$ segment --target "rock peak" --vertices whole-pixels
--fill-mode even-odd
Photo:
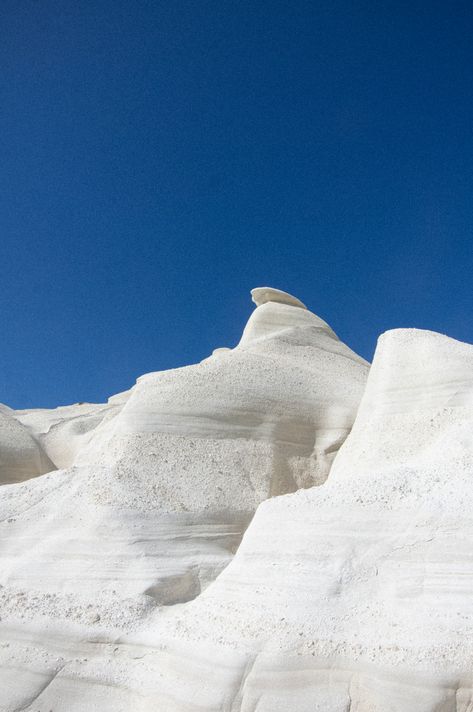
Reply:
[[[275,302],[305,309],[307,309],[306,305],[297,298],[288,293],[281,290],[269,287],[258,287],[251,290],[252,301],[258,306],[260,306],[268,302]]]

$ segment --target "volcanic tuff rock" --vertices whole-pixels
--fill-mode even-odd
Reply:
[[[23,481],[32,477],[43,474],[54,468],[53,464],[46,454],[41,445],[30,432],[15,416],[15,412],[0,403],[0,485]]]
[[[286,304],[299,307],[304,309],[308,309],[299,299],[283,291],[269,287],[259,287],[251,290],[252,301],[258,306],[268,302],[273,302]]]
[[[323,483],[335,455],[351,429],[366,380],[367,364],[342,343],[324,321],[296,303],[297,299],[275,290],[277,301],[266,301],[253,312],[237,348],[218,351],[198,365],[142,376],[131,390],[110,399],[106,405],[82,404],[55,409],[12,412],[17,427],[24,429],[51,460],[50,474],[0,489],[1,544],[0,549],[0,577],[1,635],[8,646],[3,669],[3,710],[27,709],[34,699],[35,709],[54,692],[58,653],[64,673],[82,646],[98,639],[106,643],[133,629],[154,610],[172,611],[199,595],[230,561],[257,506],[266,498]],[[72,711],[74,692],[46,704]],[[80,709],[93,709],[92,700]],[[110,705],[117,696],[110,691]]]
[[[473,471],[473,347],[431,332],[401,329],[381,336],[365,389],[366,364],[338,340],[331,328],[291,296],[266,287],[252,293],[257,305],[236,348],[217,351],[199,365],[143,376],[133,389],[101,406],[83,405],[61,412],[12,412],[53,461],[70,458],[69,468],[0,489],[1,548],[0,629],[0,711],[8,712],[355,712],[470,712],[473,708],[473,516],[471,478]]]
[[[145,661],[128,670],[128,686],[143,693],[150,708],[173,710],[234,710],[266,712],[347,712],[469,712],[473,707],[473,489],[473,347],[431,332],[397,329],[382,335],[352,432],[340,450],[325,485],[266,501],[260,506],[232,563],[205,592],[172,618],[162,619],[155,615],[127,641],[153,651]]]

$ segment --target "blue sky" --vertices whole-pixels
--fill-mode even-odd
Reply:
[[[243,1],[3,0],[0,10],[0,400],[13,407],[48,407],[78,401],[99,401],[130,386],[141,373],[197,362],[215,347],[235,345],[252,308],[248,292],[254,286],[271,285],[294,293],[326,320],[351,347],[370,360],[379,334],[392,327],[430,328],[472,342],[473,194],[473,8],[470,2],[359,2]]]

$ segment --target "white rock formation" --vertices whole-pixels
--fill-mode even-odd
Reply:
[[[258,307],[268,302],[272,302],[286,304],[292,306],[296,306],[305,309],[307,308],[299,299],[281,290],[269,287],[261,287],[252,289],[251,291],[252,300]]]
[[[69,406],[64,406],[53,409],[34,409],[13,411],[17,421],[24,425],[39,444],[48,457],[50,464],[50,468],[36,474],[42,474],[51,470],[71,467],[80,451],[89,443],[98,425],[114,416],[121,407],[129,392],[112,397],[107,404],[80,403]],[[35,473],[30,472],[29,478]]]
[[[473,707],[473,486],[473,347],[430,332],[396,329],[381,338],[353,431],[340,451],[325,485],[267,501],[260,506],[232,563],[202,595],[171,618],[147,620],[140,634],[128,639],[131,644],[148,646],[149,658],[128,668],[127,689],[139,690],[144,709],[281,712],[288,710],[296,712],[470,712]],[[108,660],[114,677],[119,668],[116,661]],[[97,660],[93,680],[105,663]]]
[[[15,417],[15,412],[0,403],[0,485],[23,481],[32,477],[43,474],[55,468],[53,464],[47,456],[41,445],[28,430]]]
[[[219,352],[195,366],[143,376],[132,390],[102,405],[85,404],[51,411],[19,411],[15,417],[35,435],[56,465],[67,468],[0,490],[1,545],[0,550],[0,634],[7,644],[5,664],[1,671],[5,710],[53,708],[73,711],[77,696],[87,698],[78,690],[54,698],[57,667],[71,665],[81,649],[90,649],[93,640],[113,641],[156,609],[169,613],[182,607],[177,605],[195,598],[229,563],[258,504],[266,498],[324,482],[336,452],[350,431],[365,384],[367,364],[343,344],[326,324],[287,295],[283,304],[279,293],[276,302],[266,300],[254,312],[236,349]],[[96,701],[77,702],[77,709],[88,710],[111,704],[114,709],[138,709],[136,700],[127,708],[127,694],[113,707],[121,695],[110,689]]]
[[[326,477],[334,455],[349,430],[363,388],[366,367],[320,319],[282,293],[268,302],[269,288],[264,288],[237,348],[216,353],[197,366],[144,376],[131,391],[119,398],[76,449],[74,467],[0,489],[0,575],[0,708],[1,712],[327,712],[471,712],[473,708],[473,487],[473,347],[431,332],[402,329],[382,335],[354,425]],[[238,548],[239,540],[256,506],[257,512]]]

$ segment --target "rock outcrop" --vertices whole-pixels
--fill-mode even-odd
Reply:
[[[346,439],[367,372],[364,363],[339,341],[327,325],[304,308],[280,300],[262,302],[250,318],[238,347],[219,352],[197,366],[142,377],[110,418],[100,423],[70,469],[0,489],[4,517],[1,553],[3,574],[0,683],[2,712],[320,712],[466,712],[473,710],[473,526],[471,477],[473,473],[473,347],[432,332],[400,329],[382,335],[351,432]],[[256,514],[238,543],[256,507]]]
[[[281,290],[269,287],[259,287],[251,290],[252,301],[258,306],[260,306],[268,302],[280,303],[307,309],[307,307],[297,298]]]
[[[15,417],[15,413],[12,409],[0,404],[0,485],[15,483],[46,473],[55,468],[53,464],[40,444],[25,426]]]
[[[368,365],[339,340],[327,324],[298,304],[282,303],[266,300],[252,315],[237,348],[218,351],[199,365],[142,376],[131,390],[103,405],[80,405],[54,411],[23,411],[16,414],[23,427],[27,426],[61,469],[24,483],[0,489],[1,546],[0,551],[0,603],[2,619],[0,632],[8,646],[8,662],[0,673],[8,681],[10,666],[16,669],[13,686],[4,682],[6,710],[43,704],[72,712],[75,692],[54,699],[59,645],[66,670],[83,644],[88,651],[91,640],[114,641],[156,610],[169,614],[200,594],[231,560],[258,505],[265,499],[324,483],[336,453],[351,429],[364,388]],[[110,689],[99,706],[119,698]],[[92,710],[97,703],[91,700],[76,709]],[[45,663],[38,667],[28,662],[32,657]]]
[[[112,397],[107,404],[80,403],[68,406],[63,406],[53,409],[34,409],[14,411],[14,416],[31,434],[40,445],[46,455],[50,464],[49,469],[36,473],[40,475],[55,469],[64,469],[72,466],[79,452],[86,447],[93,436],[96,428],[102,423],[107,421],[115,415],[128,396],[127,392]],[[35,473],[30,471],[29,477],[33,477]]]

